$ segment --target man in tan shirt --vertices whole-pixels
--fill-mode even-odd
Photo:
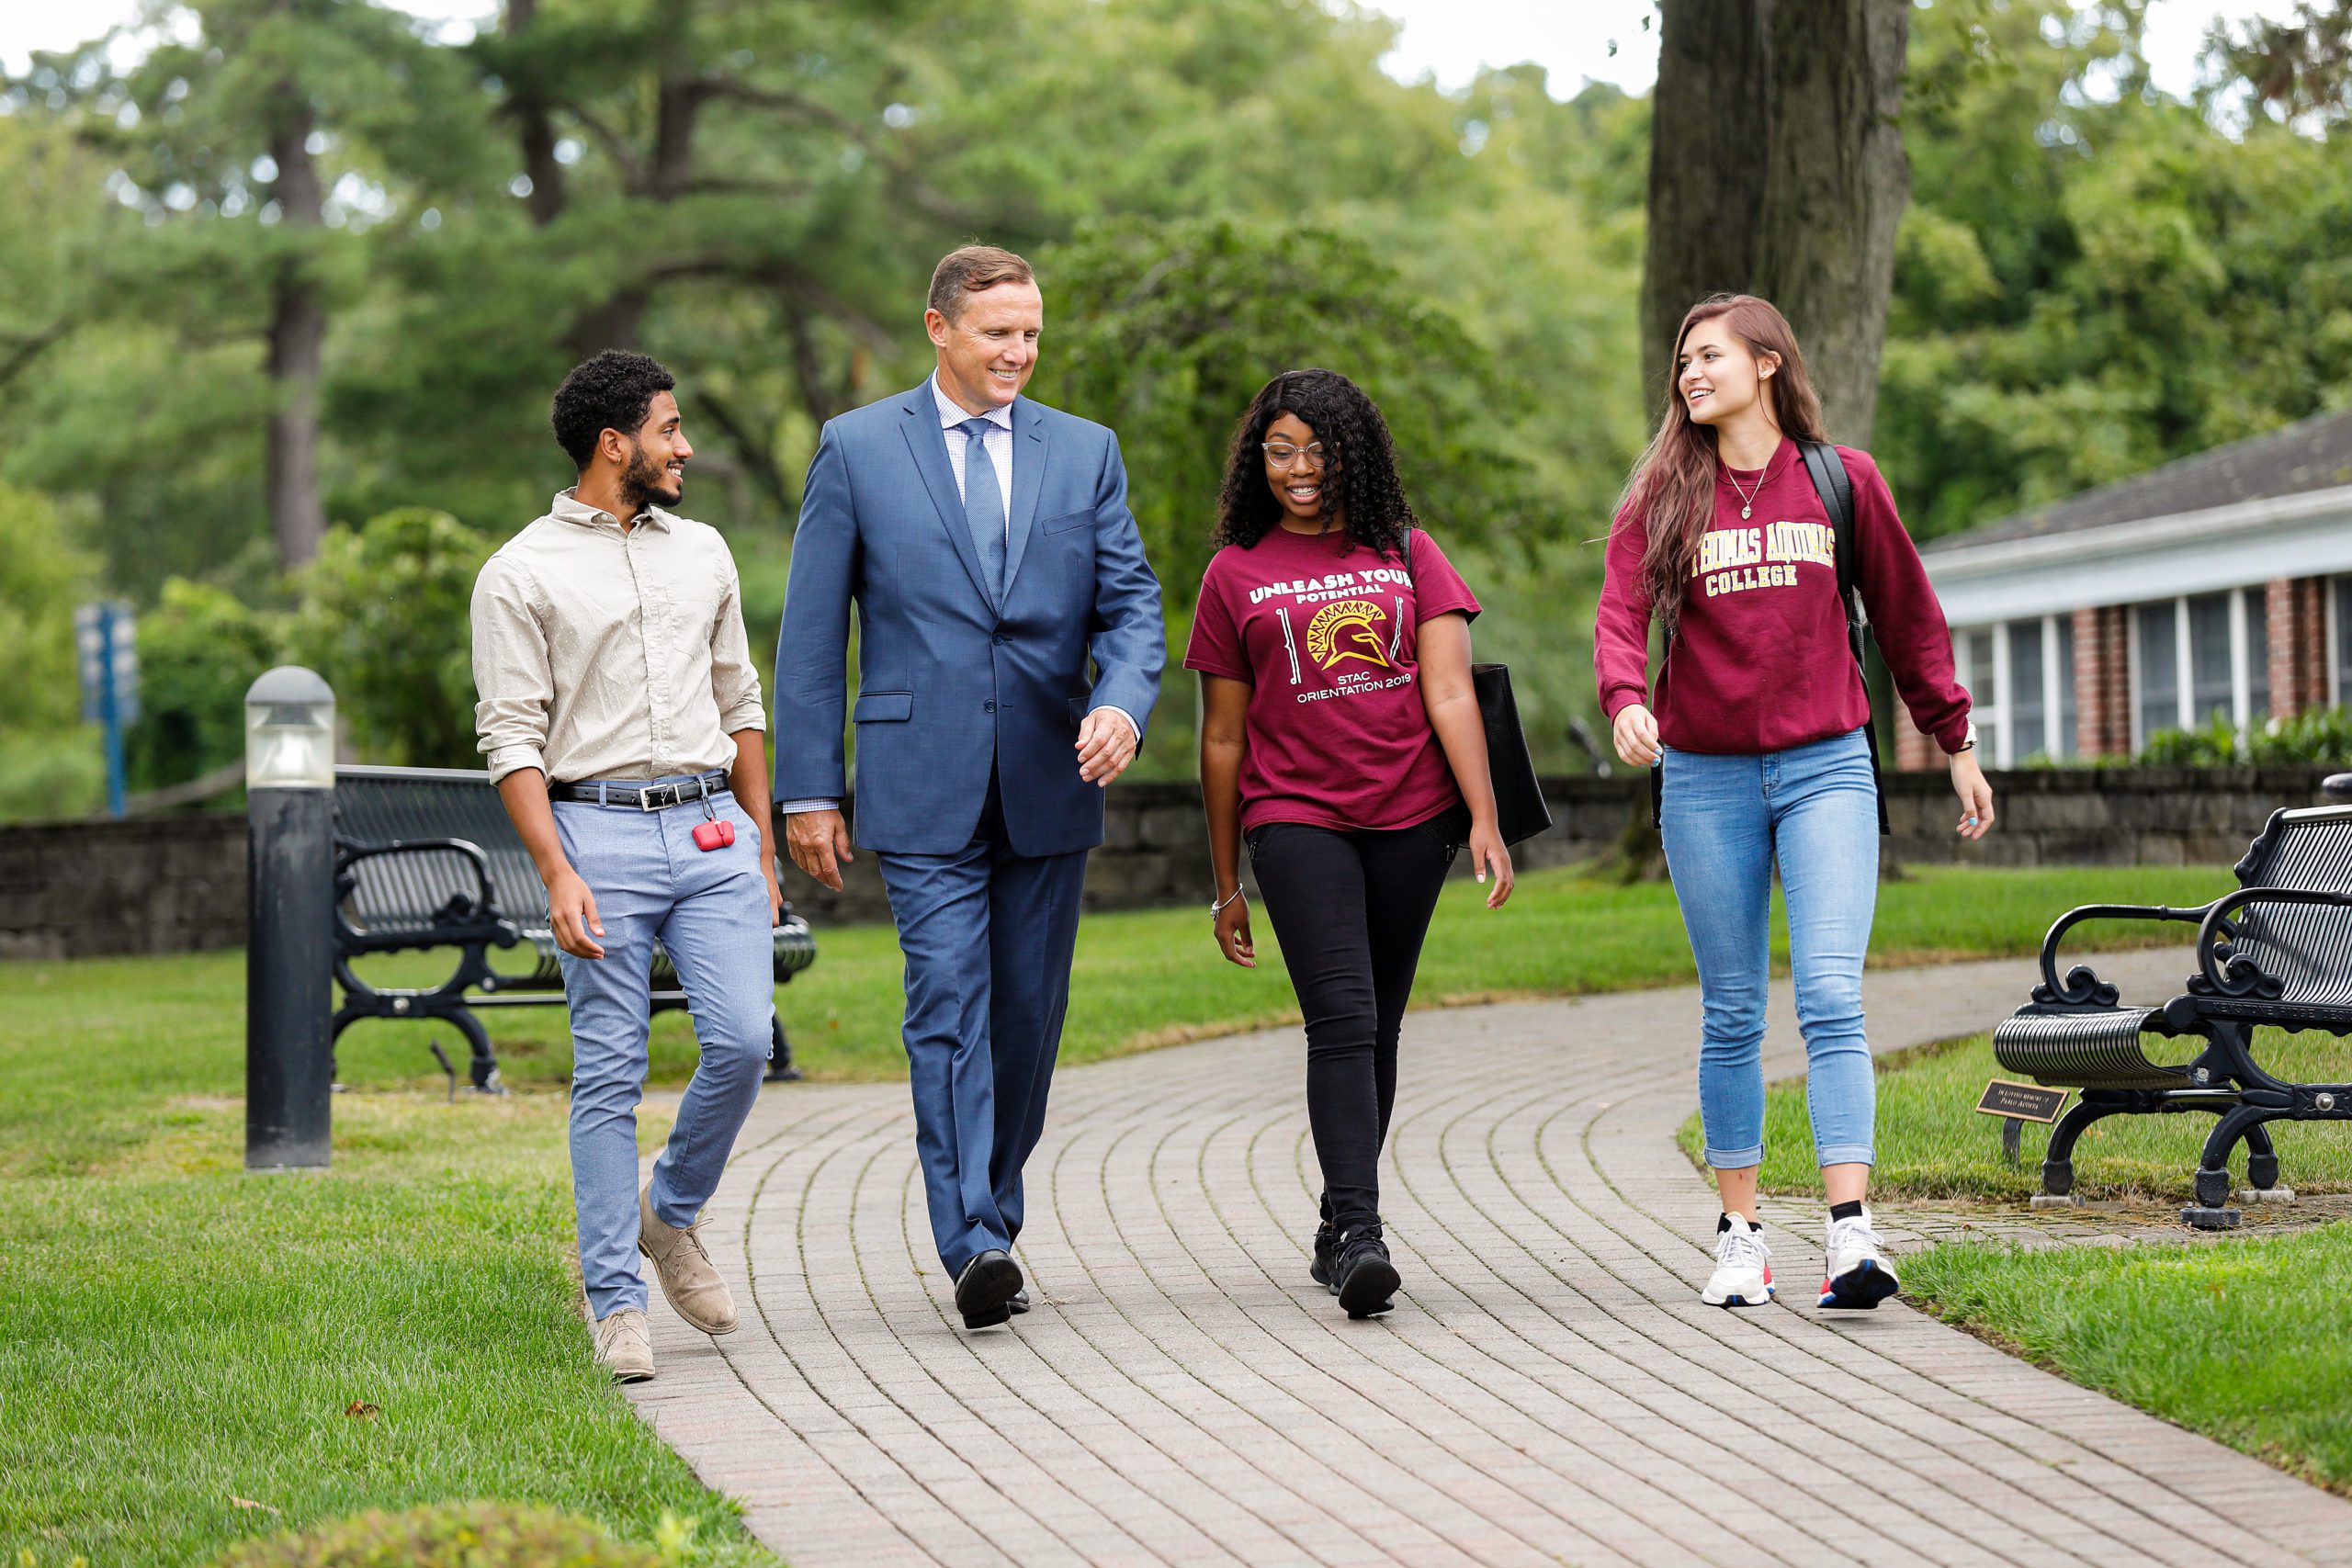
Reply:
[[[579,468],[579,482],[485,563],[470,607],[480,750],[548,890],[575,1045],[570,1136],[583,1287],[597,1322],[597,1353],[621,1382],[654,1375],[637,1251],[653,1259],[666,1299],[690,1325],[714,1335],[733,1330],[738,1314],[697,1235],[699,1211],[713,1193],[760,1083],[771,1038],[773,928],[782,908],[767,819],[762,694],[749,655],[732,555],[717,531],[663,510],[681,502],[688,446],[668,372],[647,356],[607,351],[575,367],[554,396],[554,434]],[[647,1067],[650,961],[658,940],[689,993],[701,1055],[665,1148],[643,1193],[638,1192],[635,1113]],[[763,803],[756,820],[740,802]]]

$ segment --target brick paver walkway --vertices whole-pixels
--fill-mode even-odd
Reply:
[[[1841,1318],[1810,1309],[1818,1230],[1773,1235],[1788,1303],[1738,1314],[1701,1306],[1716,1210],[1671,1138],[1691,1104],[1696,993],[1685,989],[1413,1015],[1383,1201],[1406,1288],[1389,1317],[1351,1324],[1305,1275],[1315,1192],[1295,1029],[1208,1043],[1064,1072],[1030,1177],[1031,1222],[1020,1246],[1038,1309],[1011,1328],[965,1335],[931,1252],[903,1087],[799,1086],[764,1096],[711,1214],[714,1255],[747,1308],[745,1328],[720,1342],[692,1334],[656,1300],[660,1379],[635,1391],[640,1411],[795,1568],[911,1563],[1820,1563],[2352,1562],[2352,1504],[2027,1365],[1899,1305]],[[2024,993],[2026,966],[2001,963],[1871,976],[1872,1038],[1890,1049],[1988,1025]],[[1769,1068],[1777,1077],[1802,1065],[1784,985],[1778,991]],[[2101,964],[2151,991],[2183,970],[2169,953]]]

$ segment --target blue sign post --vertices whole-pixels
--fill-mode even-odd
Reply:
[[[139,674],[132,606],[122,601],[101,601],[79,605],[75,615],[83,718],[103,725],[106,749],[107,807],[109,815],[119,818],[126,814],[122,733],[139,716]]]

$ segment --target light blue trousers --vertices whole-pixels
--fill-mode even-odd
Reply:
[[[655,941],[667,952],[688,995],[700,1056],[650,1183],[654,1212],[665,1224],[689,1225],[716,1190],[738,1133],[758,1093],[770,1047],[774,982],[770,908],[760,863],[760,830],[729,794],[710,797],[712,810],[736,826],[732,846],[704,852],[691,836],[706,818],[699,801],[655,812],[559,801],[552,807],[566,855],[593,893],[604,929],[602,960],[560,954],[574,1052],[570,1134],[581,1265],[586,1293],[598,1320],[623,1307],[644,1308],[649,1295],[636,1261],[639,1229],[636,1113],[648,1067],[650,976]]]
[[[1698,1082],[1707,1164],[1713,1168],[1740,1169],[1762,1160],[1765,1088],[1761,1061],[1770,973],[1770,892],[1776,857],[1785,895],[1797,1010],[1808,1058],[1807,1101],[1818,1164],[1873,1163],[1875,1085],[1861,1008],[1861,976],[1874,911],[1879,851],[1874,784],[1864,733],[1859,730],[1774,753],[1719,756],[1665,749],[1661,818],[1664,850],[1700,976],[1703,1017]]]

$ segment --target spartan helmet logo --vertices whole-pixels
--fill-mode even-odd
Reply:
[[[1327,672],[1343,660],[1355,660],[1384,669],[1390,667],[1385,642],[1377,626],[1389,619],[1388,613],[1374,603],[1351,599],[1327,604],[1315,615],[1307,628],[1306,640],[1308,655]]]

